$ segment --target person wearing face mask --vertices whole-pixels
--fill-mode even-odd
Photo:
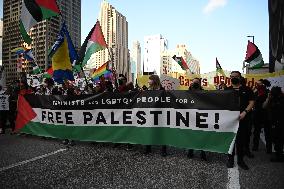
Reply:
[[[194,91],[198,91],[203,90],[202,86],[201,85],[201,79],[199,78],[194,78],[192,81],[191,86],[190,84],[189,90]],[[188,158],[192,158],[194,155],[194,150],[190,149],[189,148],[187,155]],[[207,159],[206,154],[205,152],[201,150],[200,156],[202,160],[206,161]]]
[[[271,130],[271,126],[269,123],[268,117],[268,113],[266,109],[264,109],[262,105],[268,96],[270,90],[266,88],[270,86],[270,82],[267,80],[260,79],[260,80],[256,82],[255,90],[254,95],[255,93],[255,106],[253,112],[254,133],[253,134],[253,146],[252,150],[254,151],[258,151],[260,135],[261,129],[264,128],[265,139],[266,143],[266,152],[268,153],[272,153],[272,145]]]
[[[120,93],[127,92],[128,91],[127,87],[126,83],[127,85],[127,79],[123,74],[119,74],[118,83],[118,92]]]
[[[189,90],[203,90],[202,85],[201,87],[201,82],[200,78],[194,78],[191,83],[190,88],[189,86]]]
[[[240,104],[239,127],[237,133],[235,143],[236,143],[237,157],[237,162],[239,166],[240,167],[245,170],[246,170],[250,169],[244,161],[244,156],[247,149],[247,145],[248,135],[250,135],[250,122],[249,124],[250,117],[250,113],[252,109],[254,106],[254,97],[252,89],[246,86],[241,84],[241,73],[238,71],[232,71],[230,76],[231,80],[231,86],[226,90],[234,90],[238,92],[240,103]],[[233,168],[234,166],[234,159],[235,149],[234,149],[232,154],[229,154],[228,157],[227,167],[229,168]]]
[[[148,90],[166,90],[162,87],[159,76],[157,75],[150,75],[149,78],[148,83],[149,85]],[[163,157],[167,156],[167,149],[165,145],[162,146],[161,154]],[[151,145],[146,145],[145,154],[149,154],[150,153],[152,148],[151,149]]]

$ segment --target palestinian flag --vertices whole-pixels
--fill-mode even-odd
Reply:
[[[245,62],[249,63],[249,67],[253,69],[261,68],[264,64],[264,63],[261,52],[260,51],[257,46],[253,43],[249,41],[248,42],[246,54]]]
[[[107,45],[103,35],[99,21],[97,21],[95,25],[89,33],[82,46],[78,54],[79,54],[79,58],[77,62],[76,61],[76,65],[78,65],[82,67],[84,67],[90,59],[92,55],[99,51],[103,50],[107,48]]]
[[[183,70],[188,70],[189,68],[187,64],[182,57],[177,57],[175,54],[172,58],[180,65]]]
[[[218,72],[224,76],[225,76],[225,74],[216,56],[216,72]]]
[[[36,24],[41,21],[49,18],[55,16],[57,16],[60,12],[56,3],[56,0],[23,0],[22,3],[22,7],[20,21],[20,31],[22,35],[25,42],[29,44],[31,44],[31,39],[28,33],[31,28]]]
[[[38,65],[34,62],[31,62],[31,63],[33,67],[33,72],[31,72],[35,75],[40,74],[42,71]]]
[[[80,141],[92,141],[137,144],[146,145],[165,145],[183,148],[209,151],[223,153],[231,153],[234,146],[234,142],[239,126],[239,100],[233,91],[229,90],[223,91],[215,91],[188,93],[188,91],[177,91],[175,90],[166,92],[159,90],[155,91],[134,91],[130,93],[105,93],[102,95],[81,95],[77,96],[71,95],[49,95],[51,96],[27,94],[23,96],[19,95],[17,116],[16,123],[16,131],[32,135]],[[174,99],[194,99],[194,106],[190,103],[182,105]],[[161,103],[154,102],[160,99],[170,99],[169,101]],[[153,101],[144,101],[141,99],[157,99]]]
[[[43,77],[44,78],[52,78],[53,76],[53,71],[52,67],[50,67],[44,72]]]

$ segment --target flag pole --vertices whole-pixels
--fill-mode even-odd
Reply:
[[[246,67],[245,63],[245,59],[243,62],[243,67],[242,68],[243,74],[246,73],[244,72]]]
[[[85,73],[82,66],[82,61],[80,64],[81,72],[83,72],[84,79],[86,83],[86,86],[88,86],[88,81],[86,77]]]
[[[113,57],[112,48],[110,52],[110,48],[106,48],[108,49],[108,53],[109,57],[112,67],[111,66],[112,70],[111,70],[114,76],[114,83],[117,90],[118,88],[117,79],[117,75],[116,70],[114,64]]]

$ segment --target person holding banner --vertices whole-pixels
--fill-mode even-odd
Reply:
[[[239,96],[240,102],[240,107],[239,126],[237,134],[235,144],[236,142],[237,158],[237,162],[238,166],[245,170],[248,170],[249,168],[243,159],[247,148],[247,145],[248,135],[250,135],[250,113],[252,109],[254,106],[254,97],[252,89],[246,86],[242,85],[241,84],[241,73],[238,71],[232,71],[230,76],[231,80],[231,86],[227,88],[229,89],[227,90],[233,90],[237,91]],[[228,155],[228,159],[227,166],[229,168],[233,168],[234,166],[234,158],[235,150],[233,150],[233,153]]]
[[[166,90],[162,87],[159,76],[157,75],[150,75],[149,78],[148,83],[149,85],[148,90]],[[165,145],[163,145],[162,148],[161,154],[163,157],[167,156],[167,149]],[[146,145],[145,154],[149,154],[151,151],[151,145]]]
[[[189,89],[189,90],[194,91],[204,90],[203,89],[201,85],[201,79],[199,78],[194,78],[191,83]],[[194,151],[193,149],[189,149],[187,155],[188,158],[192,158],[194,155]],[[206,154],[205,152],[201,150],[200,156],[202,160],[206,161],[207,159]]]
[[[252,115],[253,117],[252,113],[248,113],[247,117],[246,115],[247,126],[248,124],[246,131],[247,129],[246,134],[247,132],[246,137],[245,141],[246,141],[244,145],[245,145],[244,150],[244,155],[250,158],[254,158],[254,154],[252,153],[250,149],[250,145],[252,130],[252,119],[253,121]],[[240,81],[241,87],[242,85],[245,89],[246,87],[249,88],[246,85],[246,80],[245,78],[241,76]]]
[[[270,86],[270,82],[267,80],[260,79],[256,84],[255,99],[256,97],[255,105],[253,113],[254,123],[254,127],[253,146],[252,150],[254,151],[258,151],[259,143],[261,128],[264,128],[265,139],[266,143],[266,152],[270,154],[271,152],[272,154],[272,149],[271,128],[271,124],[269,123],[267,110],[263,108],[263,104],[267,98],[269,93],[269,89],[266,88]]]

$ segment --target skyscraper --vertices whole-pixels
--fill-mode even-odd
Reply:
[[[2,65],[2,43],[3,29],[3,20],[1,17],[0,22],[0,65]]]
[[[128,23],[125,16],[118,12],[114,7],[104,0],[101,4],[100,12],[99,15],[99,19],[100,23],[108,48],[102,51],[96,53],[89,62],[87,66],[89,68],[97,68],[112,58],[112,61],[116,70],[117,74],[125,74],[128,79],[130,78],[130,56],[128,46]]]
[[[19,28],[19,21],[21,4],[20,1],[6,0],[4,1],[3,2],[3,38],[2,59],[2,63],[5,67],[6,73],[6,78],[8,82],[17,79],[19,75],[18,75],[16,67],[17,58],[11,52],[11,50],[17,47],[20,45],[22,40]]]
[[[31,45],[24,44],[20,33],[19,26],[19,20],[21,12],[21,7],[22,1],[5,0],[3,6],[3,24],[4,28],[3,35],[3,65],[5,65],[7,76],[7,83],[11,82],[16,79],[19,79],[19,74],[16,69],[17,57],[10,51],[19,46],[24,46],[32,48],[33,53],[37,63],[42,69],[46,68],[50,60],[48,60],[48,52],[51,47],[55,41],[59,32],[61,25],[61,23],[65,20],[67,26],[71,36],[74,45],[77,49],[80,48],[81,40],[81,0],[69,0],[68,2],[63,0],[57,0],[58,5],[61,12],[62,17],[54,17],[48,20],[45,20],[36,24],[30,31],[30,35],[32,39]],[[30,73],[32,69],[29,64],[25,71],[26,73]]]
[[[1,87],[6,86],[5,71],[3,70],[2,63],[2,44],[3,28],[3,20],[1,17],[0,22],[0,85],[3,86]]]
[[[162,71],[161,59],[162,55],[161,57],[163,51],[167,50],[168,46],[168,43],[166,39],[162,37],[163,36],[159,34],[159,35],[148,36],[144,37],[144,47],[145,45],[144,54],[144,58],[143,71],[146,72],[153,72],[158,75],[160,75]]]
[[[69,1],[63,0],[57,0],[57,3],[61,12],[62,16],[58,18],[60,18],[60,22],[61,24],[64,20],[65,21],[72,40],[72,41],[74,45],[75,49],[79,50],[81,46],[81,0],[67,0]]]
[[[173,58],[172,58],[175,53],[174,52],[169,50],[166,50],[161,53],[161,65],[162,71],[161,69],[161,74],[169,74],[175,71],[174,66],[177,64]]]
[[[135,79],[136,81],[137,75],[142,75],[141,62],[141,47],[139,41],[135,41],[134,43],[133,41],[133,45],[130,53],[131,63],[131,72],[133,75],[132,80],[134,83]]]

